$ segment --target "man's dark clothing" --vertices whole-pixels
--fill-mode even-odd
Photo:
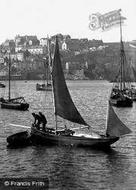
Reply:
[[[46,125],[47,123],[46,117],[40,112],[39,111],[39,115],[41,118],[43,123]]]
[[[41,124],[41,120],[42,120],[40,116],[38,114],[32,113],[32,114],[34,118],[35,119],[34,124],[36,124],[39,126]],[[36,122],[37,120],[37,123]]]
[[[40,118],[41,116],[41,120],[43,124],[43,131],[45,131],[45,127],[47,123],[46,117],[40,112],[39,113]]]

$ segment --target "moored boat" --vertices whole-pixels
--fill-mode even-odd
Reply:
[[[24,101],[26,100],[22,97],[17,97],[19,98],[16,98],[8,100],[3,99],[1,102],[1,108],[10,109],[20,110],[24,111],[28,110],[29,106],[29,104]]]
[[[9,64],[9,78],[8,82],[9,82],[8,94],[8,98],[6,99],[2,97],[1,99],[0,97],[1,107],[1,108],[10,109],[20,110],[24,111],[28,110],[29,106],[29,104],[25,101],[24,97],[11,98],[11,59],[9,54],[8,66]]]
[[[52,91],[52,87],[51,84],[46,83],[48,84],[41,84],[37,83],[36,86],[36,90],[39,91]]]
[[[109,100],[112,105],[118,107],[132,107],[133,105],[133,101],[132,96],[129,96],[123,92],[119,91],[117,93],[115,89],[112,89],[112,94],[111,92],[110,100]]]
[[[5,88],[6,86],[6,85],[0,82],[0,88]]]
[[[43,83],[41,84],[37,83],[36,86],[36,90],[39,91],[52,91],[52,86],[50,78],[51,78],[51,70],[50,72],[51,64],[51,60],[50,49],[49,38],[48,40],[48,57],[45,58],[44,62],[44,66],[46,71],[46,75],[44,75]],[[46,77],[46,82],[45,80]]]
[[[116,81],[113,86],[111,93],[110,98],[109,100],[112,105],[118,107],[132,107],[133,105],[133,100],[130,93],[130,83],[127,78],[127,76],[126,74],[129,69],[127,66],[126,56],[125,54],[124,45],[122,39],[122,35],[121,18],[121,14],[120,16],[120,63],[119,72],[115,80]]]

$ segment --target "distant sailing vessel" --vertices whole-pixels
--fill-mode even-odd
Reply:
[[[131,86],[131,96],[133,101],[136,101],[136,86],[132,85]]]
[[[43,83],[41,84],[37,83],[36,86],[36,90],[39,91],[52,91],[52,87],[50,77],[50,72],[49,63],[46,63],[46,67],[45,65],[46,69],[46,82],[44,78],[43,80]]]
[[[36,86],[36,90],[39,91],[51,91],[52,89],[52,85],[50,83],[44,84],[45,83],[41,84],[37,83]]]
[[[37,83],[36,86],[36,90],[39,91],[52,91],[52,87],[50,77],[51,79],[51,74],[50,70],[51,62],[50,47],[49,40],[48,41],[48,60],[44,62],[46,62],[44,66],[45,66],[46,70],[46,82],[44,78],[43,81],[44,81],[43,84],[41,84]]]
[[[8,99],[2,98],[0,98],[1,104],[1,108],[11,109],[20,110],[24,110],[22,111],[28,110],[29,106],[28,102],[27,104],[26,102],[24,98],[24,97],[11,98],[11,76],[10,72],[11,62],[10,55],[9,57],[9,84],[8,95]]]
[[[52,68],[52,77],[53,91],[54,105],[55,125],[55,129],[53,128],[46,128],[44,131],[37,128],[37,126],[33,124],[31,128],[31,137],[32,141],[37,143],[39,144],[52,145],[50,144],[59,145],[65,145],[82,146],[86,146],[103,149],[108,148],[110,145],[119,140],[122,135],[128,134],[132,131],[127,127],[126,127],[118,117],[114,111],[110,103],[109,102],[109,107],[107,121],[107,128],[106,133],[105,135],[101,135],[97,133],[93,132],[90,134],[82,134],[76,133],[76,131],[69,129],[65,125],[65,129],[61,130],[58,129],[59,125],[58,116],[63,119],[68,121],[82,125],[85,127],[90,127],[83,118],[75,106],[73,102],[67,87],[65,80],[60,58],[59,47],[57,37],[56,38],[56,43],[54,56]]]
[[[6,86],[6,85],[0,82],[0,88],[5,88]]]
[[[135,84],[131,84],[130,93],[133,101],[136,101],[136,85]],[[131,67],[133,75],[134,80],[132,81],[136,82],[136,72],[134,67],[132,63],[131,62]]]
[[[110,102],[113,106],[122,107],[132,107],[133,103],[133,102],[130,91],[130,83],[127,78],[126,73],[126,58],[124,49],[124,45],[122,39],[122,34],[121,19],[121,15],[120,18],[120,34],[121,38],[120,43],[120,66],[119,73],[116,79],[116,81],[113,86],[110,97]]]

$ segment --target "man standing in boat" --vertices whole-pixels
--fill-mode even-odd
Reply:
[[[33,124],[34,124],[35,127],[36,125],[37,129],[40,129],[41,119],[41,118],[38,114],[32,113],[32,114],[34,118],[35,119]]]
[[[39,115],[41,119],[42,124],[43,124],[42,129],[44,132],[46,127],[47,121],[47,120],[45,116],[45,115],[42,114],[42,112],[39,112]]]

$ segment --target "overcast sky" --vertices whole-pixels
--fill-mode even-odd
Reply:
[[[123,40],[127,41],[130,40],[136,40],[136,0],[0,0],[0,25],[1,23],[0,32],[0,43],[4,42],[7,39],[13,39],[17,34],[24,35],[37,35],[38,38],[46,37],[48,35],[53,35],[57,33],[68,34],[73,38],[102,39],[104,42],[109,41],[119,41],[119,28],[114,28],[109,31],[104,32],[98,31],[91,31],[89,28],[89,15],[98,12],[102,14],[106,13],[113,10],[122,9],[122,16],[125,16],[127,19],[123,28]]]

